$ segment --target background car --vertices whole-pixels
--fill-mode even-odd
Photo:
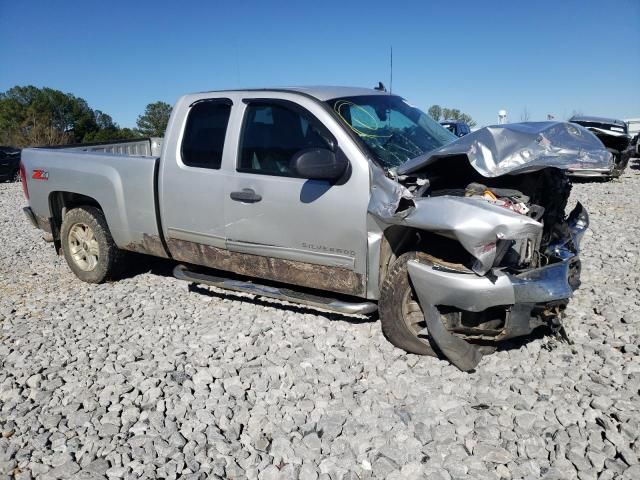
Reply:
[[[469,134],[471,130],[468,124],[464,122],[456,121],[455,120],[449,121],[441,121],[440,123],[443,127],[447,129],[455,135],[459,137]]]
[[[628,132],[628,124],[622,120],[598,117],[586,116],[574,116],[568,121],[582,126],[586,128],[596,135],[608,150],[612,153],[614,162],[613,168],[609,176],[612,177],[619,177],[626,167],[631,156],[631,152],[629,148],[631,144],[631,137]]]
[[[17,181],[19,177],[20,150],[12,147],[0,146],[0,181]]]

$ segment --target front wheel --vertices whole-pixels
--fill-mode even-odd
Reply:
[[[415,252],[409,252],[402,255],[392,264],[381,286],[379,304],[379,312],[383,334],[393,345],[411,353],[423,355],[437,356],[427,337],[419,333],[427,326],[415,293],[411,285],[407,268],[407,261],[418,258]]]
[[[61,244],[65,259],[70,268],[77,277],[83,281],[90,283],[101,283],[111,278],[115,272],[120,255],[120,251],[114,242],[107,225],[104,215],[100,209],[87,206],[73,209],[66,213],[62,223],[61,234]]]

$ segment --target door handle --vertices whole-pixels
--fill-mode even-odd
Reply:
[[[256,194],[254,190],[249,188],[242,189],[244,190],[229,193],[232,200],[248,203],[255,203],[261,201],[262,197],[260,195]]]

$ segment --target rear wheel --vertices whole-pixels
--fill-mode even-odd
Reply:
[[[83,281],[90,283],[101,283],[111,278],[116,270],[120,252],[112,238],[102,211],[97,208],[88,206],[70,210],[64,217],[61,230],[61,244],[65,259],[70,268],[77,277]]]
[[[383,334],[394,345],[408,352],[423,355],[437,356],[430,344],[428,337],[419,333],[427,326],[415,293],[411,285],[407,268],[407,261],[417,258],[415,251],[401,255],[392,265],[382,284],[379,302],[379,312]]]

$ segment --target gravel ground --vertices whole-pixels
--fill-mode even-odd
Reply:
[[[553,337],[534,336],[484,358],[475,374],[462,373],[443,360],[406,354],[385,342],[378,323],[205,289],[192,289],[170,276],[171,264],[161,261],[133,260],[128,278],[98,287],[81,283],[19,211],[25,203],[19,183],[0,185],[0,474],[22,478],[257,478],[344,479],[367,478],[414,479],[583,479],[640,478],[640,357],[639,216],[640,166],[636,161],[620,181],[575,184],[572,199],[582,201],[591,213],[592,227],[584,239],[583,284],[570,305],[565,325],[572,345]]]

